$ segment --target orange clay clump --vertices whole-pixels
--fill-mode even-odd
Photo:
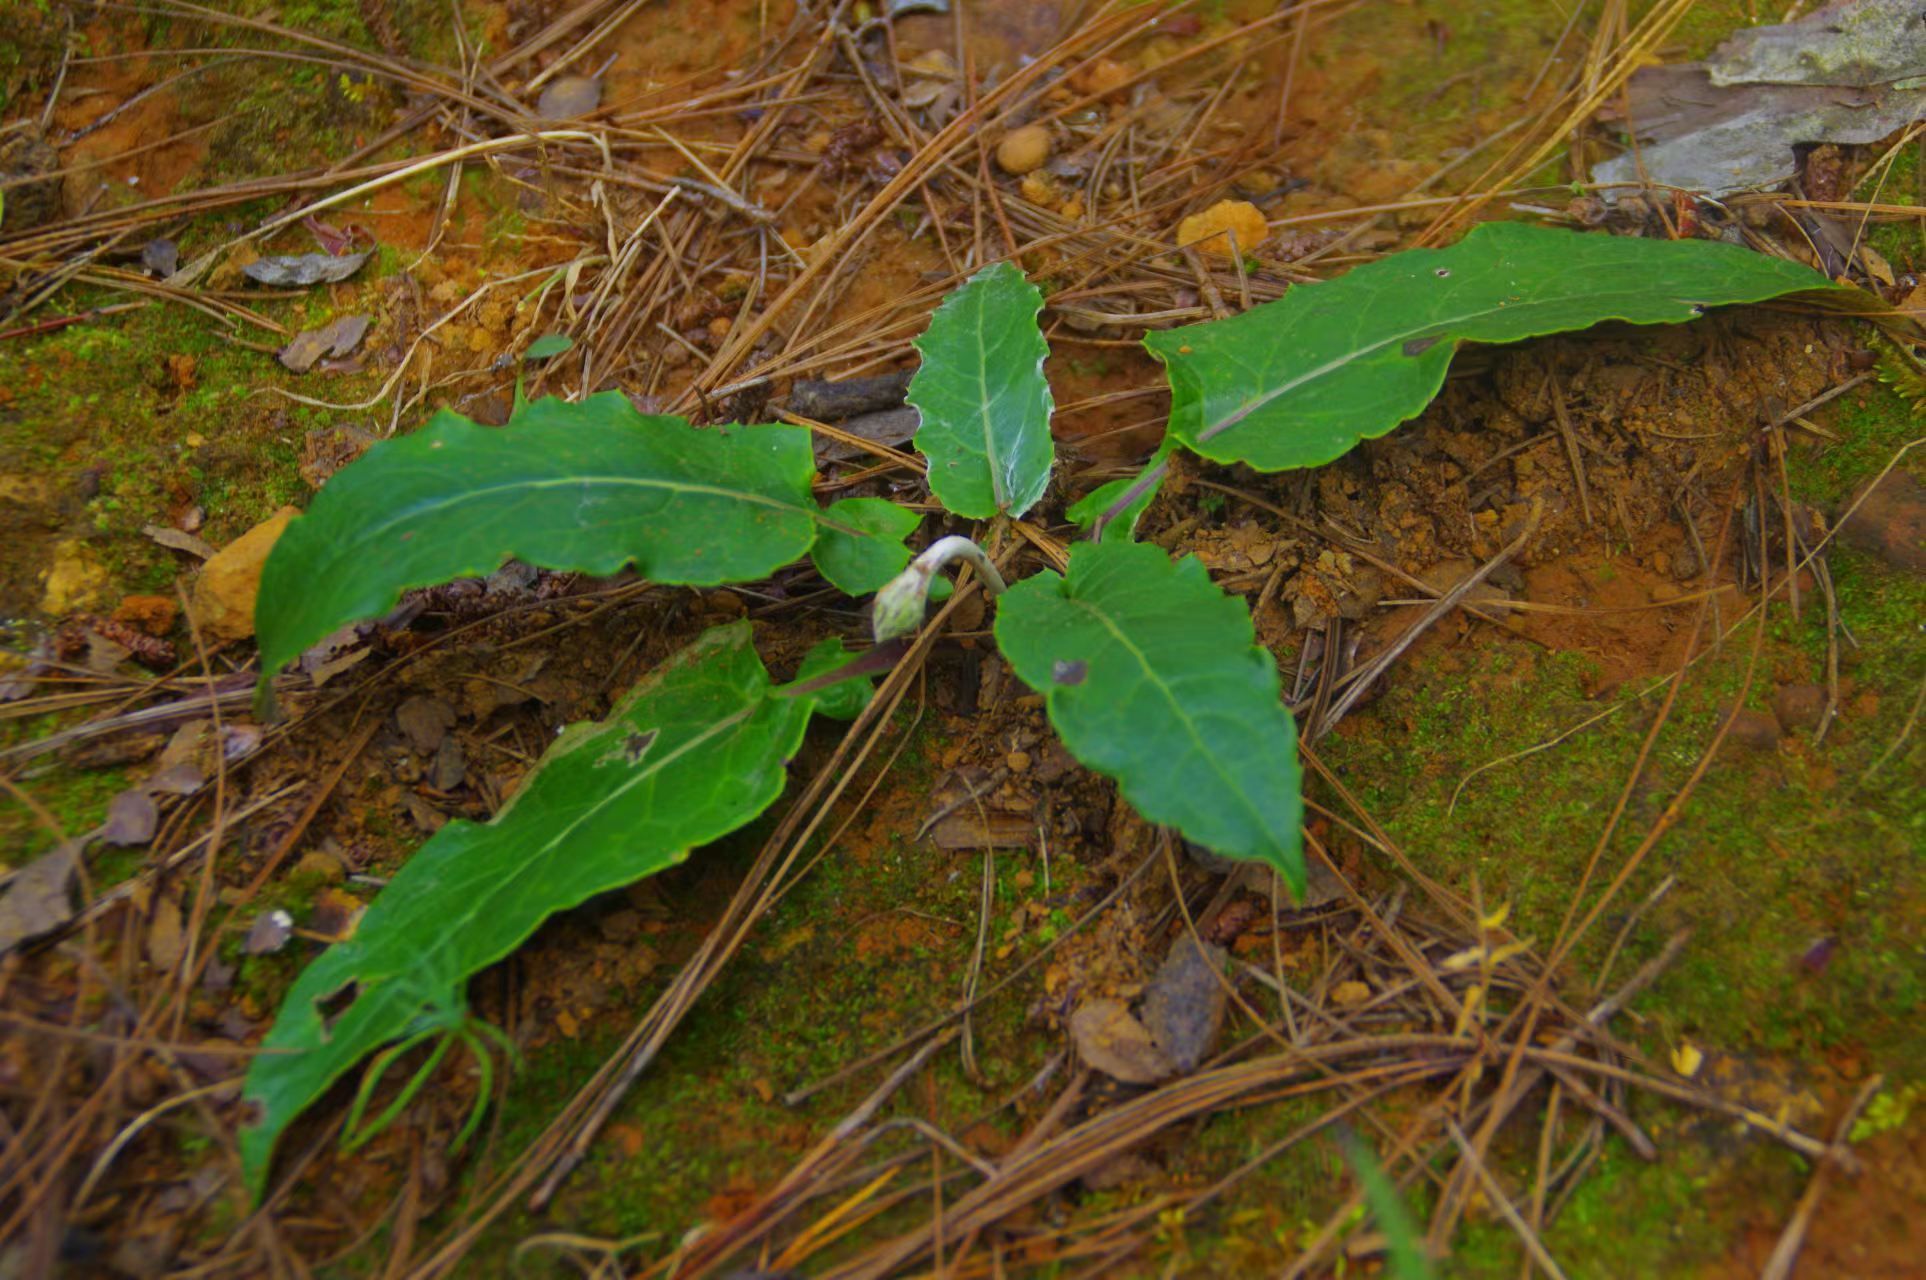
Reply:
[[[1227,257],[1232,253],[1230,241],[1234,235],[1238,254],[1250,253],[1270,232],[1261,212],[1249,202],[1225,200],[1183,220],[1177,232],[1177,244],[1181,247],[1194,245],[1201,251]]]

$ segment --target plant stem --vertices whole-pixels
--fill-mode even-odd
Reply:
[[[939,539],[919,554],[910,567],[914,569],[921,568],[926,575],[931,575],[955,560],[963,560],[972,566],[983,579],[985,588],[992,597],[1002,594],[1008,586],[997,568],[984,551],[973,540],[961,535],[951,535]]]
[[[1169,468],[1167,459],[1157,459],[1141,473],[1125,491],[1119,495],[1091,525],[1086,535],[1089,540],[1100,541],[1108,524],[1122,517],[1129,507],[1162,481],[1168,473]]]

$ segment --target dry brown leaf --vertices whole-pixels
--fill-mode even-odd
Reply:
[[[1120,1000],[1098,999],[1086,1003],[1073,1014],[1069,1022],[1069,1029],[1079,1055],[1092,1067],[1125,1083],[1152,1084],[1176,1074],[1176,1067],[1157,1046],[1148,1030],[1132,1015]]]
[[[59,927],[74,916],[71,888],[79,863],[81,843],[69,840],[24,866],[0,884],[0,956],[24,942]]]
[[[186,950],[186,936],[179,903],[169,896],[159,895],[154,899],[152,913],[145,939],[145,948],[148,959],[158,969],[171,972],[179,963]]]

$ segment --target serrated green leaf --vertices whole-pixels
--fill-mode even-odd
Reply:
[[[1835,289],[1825,277],[1797,264],[1716,242],[1649,240],[1572,232],[1519,223],[1489,223],[1448,249],[1406,251],[1357,268],[1333,282],[1295,286],[1281,299],[1229,318],[1148,335],[1144,344],[1166,365],[1173,396],[1169,431],[1192,450],[1219,462],[1243,462],[1264,471],[1313,466],[1335,460],[1363,439],[1380,436],[1422,411],[1440,388],[1453,352],[1461,342],[1505,343],[1616,320],[1645,324],[1691,320],[1713,305],[1759,301],[1801,291]]]
[[[944,300],[915,346],[923,360],[908,390],[908,401],[918,409],[921,420],[914,444],[928,459],[931,490],[947,510],[972,519],[1023,514],[1044,494],[1054,457],[1050,426],[1053,400],[1041,366],[1049,351],[1037,322],[1043,297],[1016,266],[1004,261],[983,269]]]
[[[574,345],[574,339],[568,335],[559,333],[549,333],[536,338],[523,353],[522,358],[526,361],[539,361],[563,354],[572,349]]]
[[[1254,628],[1243,602],[1220,591],[1194,557],[1175,562],[1153,544],[1086,542],[1071,547],[1068,574],[1041,573],[1014,586],[1000,598],[995,630],[999,648],[1019,677],[1045,698],[1049,717],[1068,750],[1086,766],[1118,780],[1123,796],[1148,820],[1177,827],[1186,837],[1224,856],[1263,861],[1276,869],[1297,894],[1303,886],[1298,765],[1294,722],[1281,700],[1275,659],[1254,643]]]
[[[601,723],[573,725],[550,747],[518,793],[487,825],[451,821],[408,860],[369,907],[350,939],[334,945],[300,975],[249,1070],[243,1096],[259,1107],[257,1122],[240,1131],[246,1181],[259,1194],[276,1141],[287,1125],[362,1057],[389,1041],[424,1029],[458,1027],[466,1017],[464,985],[469,976],[513,951],[550,914],[683,861],[694,847],[735,830],[765,810],[784,789],[786,762],[799,745],[814,698],[775,698],[745,622],[711,630],[644,680]],[[328,1022],[320,1006],[345,992],[352,1001]]]
[[[491,572],[510,556],[546,568],[608,575],[631,563],[642,576],[661,583],[706,585],[758,579],[809,551],[819,527],[836,524],[816,504],[809,488],[814,464],[806,429],[776,425],[693,428],[680,418],[641,415],[620,392],[608,392],[575,403],[549,397],[524,405],[505,428],[483,428],[445,410],[414,435],[381,442],[330,480],[304,516],[292,521],[266,561],[255,616],[264,679],[314,643],[349,623],[380,616],[408,589]],[[871,537],[861,529],[838,527],[852,544]]]
[[[811,552],[813,562],[824,578],[849,596],[860,596],[875,591],[907,566],[912,554],[903,541],[920,525],[920,514],[881,498],[848,498],[832,504],[824,514],[833,524],[824,526]],[[853,536],[850,528],[871,536]]]

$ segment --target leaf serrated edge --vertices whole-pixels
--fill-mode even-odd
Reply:
[[[700,663],[719,653],[750,652],[762,677],[760,695],[737,712],[708,725],[700,734],[632,773],[563,828],[546,836],[507,877],[489,887],[497,893],[531,870],[530,864],[550,853],[568,835],[646,778],[652,780],[668,765],[756,715],[769,704],[777,687],[753,649],[751,624],[745,621],[712,628],[645,676],[601,720],[571,724],[537,763],[537,771],[556,759],[584,748],[675,672]],[[335,945],[349,949],[342,953],[330,948],[305,969],[284,998],[262,1047],[284,1050],[257,1055],[243,1088],[243,1100],[266,1103],[253,1089],[254,1074],[287,1056],[286,1047],[274,1044],[282,1014],[305,1007],[318,1019],[314,1003],[346,984],[363,981],[350,967],[359,956],[358,937]],[[337,1065],[270,1129],[267,1117],[241,1130],[245,1177],[255,1197],[260,1195],[275,1144],[291,1123],[362,1059],[362,1055]],[[408,972],[379,975],[360,991],[347,1013],[360,1008],[363,1001],[413,1001],[419,1010],[424,994],[409,981],[429,966],[419,963]],[[750,823],[781,796],[784,781],[781,776],[768,798],[731,824],[692,839],[641,879],[684,861],[695,848]],[[547,918],[577,903],[557,903],[518,938],[509,939],[451,980],[458,1006],[468,978],[522,946]],[[462,823],[466,829],[480,832],[506,821],[530,789],[526,778],[488,823]],[[791,734],[773,744],[785,761],[795,753],[810,715],[797,716]],[[427,947],[427,955],[456,931],[449,928]],[[319,1045],[297,1049],[302,1053],[322,1051],[328,1042],[324,1035]],[[340,965],[327,962],[339,953],[347,957]],[[305,1030],[309,1024],[299,1020],[289,1031]],[[416,857],[433,842],[433,837],[415,852]]]
[[[314,514],[313,506],[291,522],[271,551],[263,570],[263,582],[275,584],[257,595],[256,632],[261,661],[256,700],[264,708],[271,705],[271,679],[322,636],[305,637],[298,645],[284,640],[272,614],[260,613],[260,601],[277,599],[289,557],[303,550],[304,523]],[[584,478],[578,477],[492,486],[393,510],[371,525],[358,527],[353,548],[331,547],[319,567],[308,566],[298,575],[304,581],[320,576],[355,576],[357,547],[411,520],[438,518],[463,503],[505,493],[581,485]],[[824,528],[856,539],[881,536],[840,522],[814,500],[790,502],[749,490],[733,490],[714,485],[600,474],[589,478],[596,484],[717,497],[810,519],[813,533],[785,564],[809,555]],[[379,616],[395,606],[408,591],[494,572],[508,557],[506,553],[490,563],[483,560],[467,561],[457,570],[414,578],[363,596],[354,616],[335,623],[338,628]],[[458,456],[464,434],[517,429],[514,423],[504,428],[487,428],[446,409],[407,441],[424,440],[426,449],[447,449],[447,457]],[[542,568],[608,574],[634,562],[630,555],[617,561],[587,557],[549,564],[547,556],[528,560]],[[720,574],[712,579],[678,575],[676,585],[711,586],[742,579]],[[793,432],[808,440],[807,428],[782,423],[754,424],[744,430]],[[368,456],[377,459],[404,440],[379,441]],[[653,415],[692,431],[701,430],[679,417]],[[646,424],[653,418],[638,414],[638,422]],[[327,502],[325,488],[315,501]],[[572,410],[588,402],[568,402]],[[553,424],[524,424],[545,429]],[[734,431],[724,438],[740,438]]]
[[[1284,877],[1294,895],[1301,895],[1304,885],[1300,799],[1294,794],[1297,823],[1280,836],[1238,783],[1223,775],[1217,752],[1212,751],[1180,697],[1150,664],[1142,649],[1119,628],[1110,615],[1076,593],[1072,578],[1080,565],[1115,557],[1117,572],[1131,576],[1121,560],[1142,550],[1157,555],[1169,569],[1173,583],[1204,586],[1228,605],[1223,617],[1232,630],[1226,634],[1226,649],[1235,651],[1241,660],[1250,661],[1266,687],[1268,700],[1283,715],[1288,748],[1294,755],[1297,743],[1296,721],[1281,701],[1282,683],[1273,656],[1255,642],[1255,624],[1246,607],[1212,581],[1202,562],[1190,555],[1173,561],[1159,548],[1145,543],[1084,541],[1072,546],[1068,572],[1043,571],[1016,585],[1010,593],[1050,594],[1098,621],[1136,660],[1141,670],[1162,695],[1195,744],[1253,820],[1251,826],[1270,846],[1249,851],[1217,850],[1226,856],[1268,865]],[[1012,662],[1012,668],[1021,680],[1044,698],[1046,713],[1072,755],[1094,771],[1116,780],[1123,795],[1145,819],[1183,829],[1162,803],[1143,804],[1141,780],[1085,758],[1064,735],[1055,711],[1063,689],[1047,679],[1035,684]],[[1021,613],[1004,606],[995,622],[1000,649],[1006,621],[1018,626]]]
[[[982,427],[984,467],[990,478],[992,511],[962,510],[940,491],[942,484],[934,467],[926,468],[933,493],[951,513],[979,519],[1002,513],[1020,517],[1042,497],[1055,463],[1054,440],[1048,435],[1055,405],[1044,369],[1050,351],[1037,322],[1043,306],[1043,294],[1016,265],[1004,259],[982,269],[940,302],[924,331],[911,344],[922,360],[906,394],[906,401],[919,412],[917,449],[930,457],[919,438],[931,419],[918,399],[917,383],[925,368],[931,367],[932,354],[925,345],[944,315],[956,316],[966,305],[975,308],[977,347],[983,358],[978,363],[978,417]],[[1010,488],[1018,478],[1015,472],[1018,449],[1010,450],[1007,458],[996,448],[995,421],[989,410],[991,401],[985,371],[989,364],[984,322],[990,290],[1008,284],[1026,293],[1028,327],[1036,339],[1036,362],[1031,372],[1039,395],[1043,428],[1050,455],[1035,494],[1013,509]]]
[[[1324,465],[1345,455],[1363,441],[1383,437],[1423,411],[1442,385],[1452,357],[1466,339],[1436,333],[1491,313],[1488,307],[1464,315],[1431,319],[1422,325],[1354,349],[1248,401],[1222,420],[1202,426],[1194,435],[1172,423],[1166,431],[1193,452],[1214,462],[1255,464],[1235,450],[1216,452],[1204,447],[1212,439],[1239,426],[1259,409],[1327,374],[1373,356],[1394,344],[1405,344],[1429,338],[1434,340],[1417,358],[1429,357],[1434,349],[1446,352],[1438,377],[1424,403],[1413,414],[1385,424],[1381,429],[1359,429],[1333,453],[1313,455],[1270,470],[1294,470]],[[1643,325],[1682,323],[1701,316],[1709,305],[1743,305],[1806,292],[1824,294],[1837,289],[1819,275],[1809,272],[1815,283],[1803,287],[1788,280],[1785,288],[1712,302],[1697,302],[1684,298],[1667,298],[1692,313],[1686,316],[1637,321],[1622,315],[1604,314],[1579,326],[1537,329],[1516,341],[1588,328],[1613,321]],[[1180,366],[1171,359],[1184,355],[1185,333],[1202,325],[1146,333],[1142,345],[1163,364],[1174,395]],[[1440,257],[1468,246],[1522,233],[1582,236],[1527,224],[1485,223],[1474,229],[1462,242],[1444,249],[1411,251]],[[1525,304],[1519,310],[1566,301],[1553,299]],[[1652,291],[1627,291],[1633,299],[1650,299]],[[1199,387],[1196,393],[1201,403],[1201,380],[1186,378]],[[1378,260],[1389,263],[1401,255]]]

